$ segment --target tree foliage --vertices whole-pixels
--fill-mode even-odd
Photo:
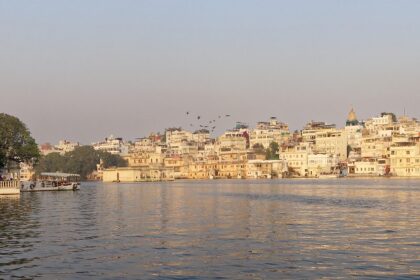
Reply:
[[[265,154],[266,150],[265,150],[263,145],[259,143],[257,143],[252,146],[253,151],[257,154]]]
[[[266,149],[266,159],[268,160],[272,160],[279,159],[279,153],[278,155],[279,149],[279,144],[275,142],[271,142],[269,146],[270,147]]]
[[[397,122],[397,118],[395,114],[391,112],[382,112],[381,115],[381,117],[383,117],[387,115],[391,115],[392,116],[392,120],[393,122]]]
[[[0,114],[0,168],[2,168],[13,162],[17,163],[35,161],[40,157],[39,149],[34,139],[31,135],[25,124],[16,117],[1,113]]]
[[[111,154],[107,152],[99,151],[94,150],[92,146],[79,146],[74,151],[61,155],[57,153],[52,153],[42,157],[36,168],[36,173],[47,172],[60,172],[73,173],[81,175],[82,179],[86,179],[88,175],[95,171],[102,158],[104,168],[115,167],[123,167],[127,166],[127,162],[120,156]]]

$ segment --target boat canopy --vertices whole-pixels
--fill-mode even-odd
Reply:
[[[41,173],[41,176],[50,177],[58,177],[62,178],[75,177],[80,177],[80,175],[78,174],[61,173],[59,173],[61,172],[45,172]]]

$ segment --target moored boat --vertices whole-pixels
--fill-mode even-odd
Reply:
[[[76,174],[60,173],[59,172],[53,173],[49,173],[41,173],[41,176],[35,181],[26,182],[21,184],[21,192],[47,191],[75,191],[80,189],[80,175]]]

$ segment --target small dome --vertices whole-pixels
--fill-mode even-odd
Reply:
[[[348,115],[347,121],[352,122],[357,121],[357,118],[356,113],[355,113],[353,108],[352,108]]]
[[[353,108],[352,108],[348,115],[347,121],[346,122],[346,126],[354,126],[359,124],[358,120],[357,119],[356,113],[355,113]]]

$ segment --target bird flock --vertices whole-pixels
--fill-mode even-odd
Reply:
[[[206,129],[209,131],[214,132],[214,131],[217,127],[217,122],[221,120],[226,118],[230,118],[232,116],[229,114],[219,115],[216,117],[208,119],[204,119],[201,115],[190,113],[192,112],[188,111],[187,110],[186,115],[187,118],[190,123],[190,127],[194,129]]]

